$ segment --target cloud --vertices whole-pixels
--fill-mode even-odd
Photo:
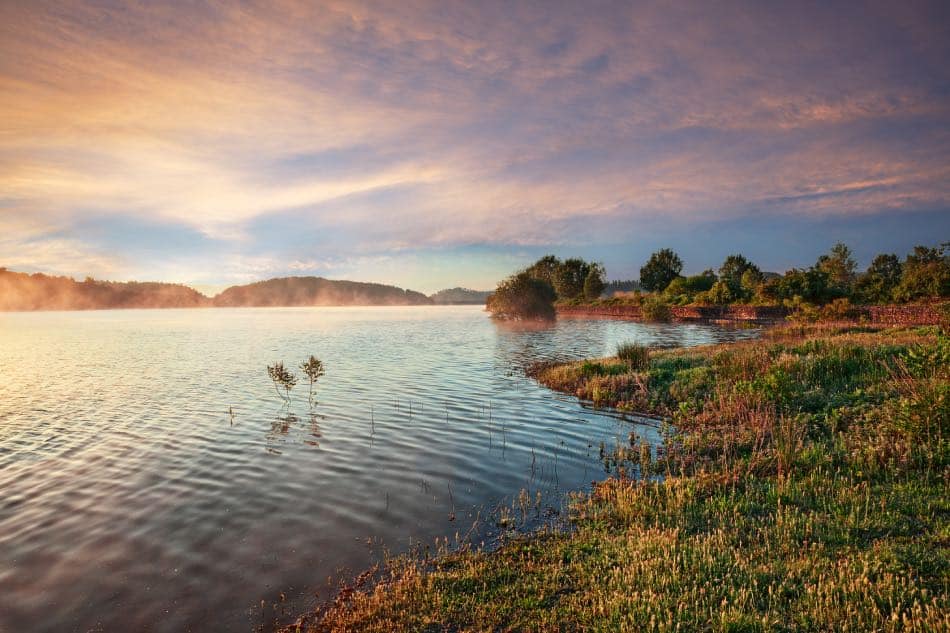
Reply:
[[[777,217],[857,217],[947,207],[950,202],[950,89],[950,23],[940,3],[865,3],[860,9],[823,5],[781,6],[752,3],[532,3],[358,2],[134,3],[116,0],[93,3],[43,2],[0,4],[0,221],[29,217],[18,240],[6,242],[10,256],[26,261],[37,240],[67,240],[77,249],[63,261],[97,257],[88,219],[113,223],[112,245],[122,250],[121,232],[141,221],[203,234],[246,275],[270,273],[255,263],[295,244],[291,262],[328,262],[332,258],[381,256],[393,251],[487,244],[509,249],[582,245],[619,226],[628,234],[658,217],[696,225],[751,217],[765,210]],[[201,262],[203,254],[170,240],[169,257]],[[140,259],[130,248],[107,265]]]

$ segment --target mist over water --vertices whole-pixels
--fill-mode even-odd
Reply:
[[[652,325],[606,320],[561,320],[549,328],[500,327],[477,306],[461,307],[229,309],[0,314],[0,631],[143,630],[250,630],[276,615],[269,605],[285,593],[287,612],[298,611],[329,595],[327,583],[368,568],[386,550],[394,552],[467,530],[525,489],[553,510],[560,509],[564,491],[583,489],[604,474],[598,451],[599,443],[625,442],[631,430],[655,439],[655,428],[582,407],[576,400],[546,390],[524,376],[522,366],[533,361],[607,355],[624,339],[652,345],[694,345],[754,336],[756,332],[699,325]],[[295,368],[312,353],[328,368],[317,389],[318,405],[310,411],[304,382],[298,384],[289,409],[278,400],[264,367],[278,359]]]

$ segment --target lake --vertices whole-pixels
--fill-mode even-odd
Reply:
[[[250,630],[306,608],[329,595],[332,585],[371,566],[387,552],[400,553],[442,537],[491,538],[497,517],[524,489],[538,504],[537,517],[556,517],[567,491],[585,489],[604,474],[598,447],[626,442],[632,430],[655,441],[655,427],[583,407],[575,399],[551,392],[524,376],[523,366],[534,361],[610,355],[619,341],[686,346],[752,337],[756,331],[694,325],[563,319],[549,327],[522,328],[498,325],[479,307],[162,310],[0,314],[0,631]],[[266,365],[281,359],[294,369],[312,353],[327,365],[311,410],[304,381],[295,388],[291,405],[283,405],[267,375]]]

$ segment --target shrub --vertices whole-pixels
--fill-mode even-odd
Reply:
[[[800,296],[796,295],[793,299],[783,301],[784,305],[791,310],[788,319],[795,322],[804,323],[813,323],[818,321],[821,315],[820,311],[812,304],[806,301]]]
[[[616,354],[619,359],[623,361],[632,369],[640,371],[647,369],[649,366],[649,351],[647,347],[634,342],[623,342],[618,345]]]
[[[596,264],[592,264],[584,282],[584,289],[583,287],[584,297],[589,301],[597,300],[603,294],[605,287],[604,277],[605,273],[603,266]]]
[[[711,288],[706,295],[708,300],[715,305],[726,305],[730,303],[736,298],[727,283],[723,281],[717,281]]]
[[[672,312],[670,306],[661,298],[657,296],[650,296],[643,300],[641,308],[644,320],[659,322],[669,322],[672,317]]]
[[[858,312],[847,298],[839,298],[824,306],[821,310],[820,318],[823,320],[833,321],[852,320],[857,318]]]
[[[554,289],[548,282],[530,277],[529,272],[523,271],[501,282],[495,292],[487,299],[486,306],[496,318],[509,319],[520,319],[553,320],[555,316],[554,301],[556,297]]]

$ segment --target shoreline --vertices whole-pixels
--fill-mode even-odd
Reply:
[[[673,321],[705,323],[744,323],[752,325],[778,325],[789,322],[790,310],[781,306],[728,305],[724,306],[670,306]],[[856,317],[841,323],[858,323],[872,325],[909,326],[940,325],[942,316],[935,304],[899,304],[864,306],[852,306]],[[640,306],[627,304],[612,305],[608,304],[583,304],[579,305],[556,305],[556,315],[575,318],[601,317],[640,321],[644,320]]]
[[[947,441],[950,398],[950,340],[936,328],[879,328],[828,326],[773,328],[758,340],[696,348],[651,351],[648,370],[636,373],[614,357],[541,366],[534,376],[541,384],[602,406],[663,416],[676,424],[665,428],[662,443],[654,448],[632,434],[628,445],[600,448],[610,474],[587,494],[572,495],[570,530],[520,534],[491,551],[448,552],[424,562],[405,556],[390,562],[378,585],[365,589],[344,587],[337,599],[304,616],[286,631],[361,630],[623,630],[633,628],[765,631],[779,627],[810,630],[934,630],[950,625],[950,603],[946,592],[950,566],[945,540],[950,524],[945,484],[950,471]]]

